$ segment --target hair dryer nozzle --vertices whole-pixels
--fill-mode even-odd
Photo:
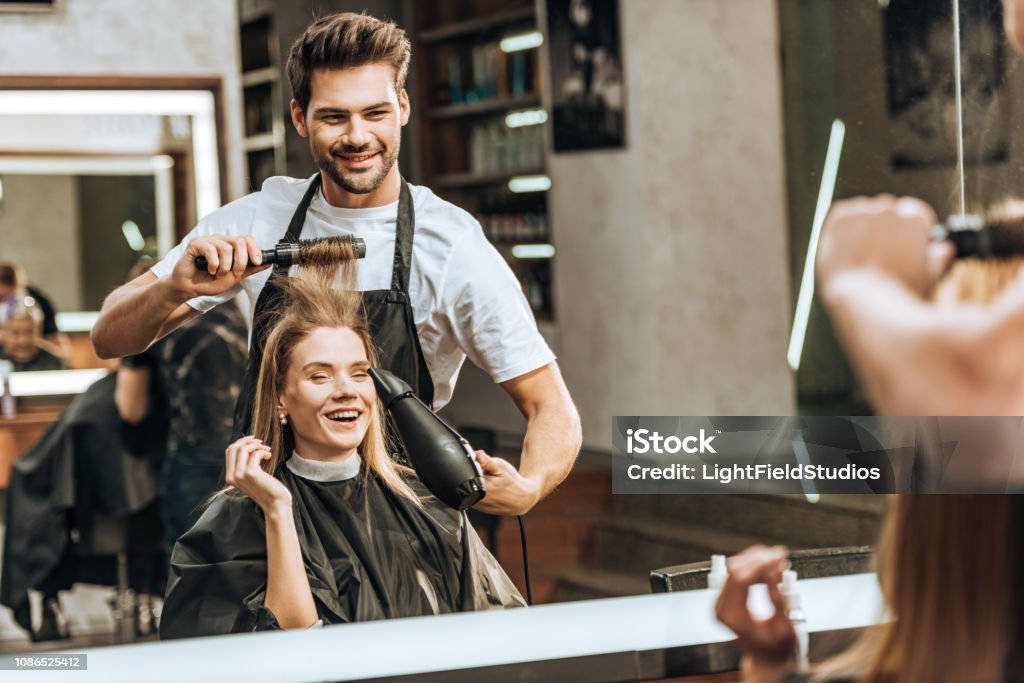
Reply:
[[[379,397],[385,409],[389,410],[394,401],[406,395],[414,396],[414,392],[408,384],[393,374],[387,371],[374,368],[369,368],[368,372],[374,382]]]

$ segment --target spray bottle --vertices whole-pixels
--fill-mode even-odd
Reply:
[[[783,579],[780,590],[784,599],[788,616],[795,630],[797,639],[796,652],[797,668],[799,672],[807,671],[808,661],[809,637],[805,614],[802,607],[802,599],[797,587],[798,572],[786,569],[783,573]]]

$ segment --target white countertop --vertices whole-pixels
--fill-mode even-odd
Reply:
[[[10,375],[11,392],[16,397],[71,396],[81,394],[90,386],[108,373],[108,370],[102,369],[61,370],[30,372],[15,372]]]
[[[249,683],[276,682],[344,681],[436,671],[446,671],[591,656],[603,653],[643,652],[733,640],[731,632],[716,621],[713,612],[717,591],[694,591],[557,604],[524,609],[448,615],[372,622],[304,631],[247,634],[86,650],[89,670],[58,672],[4,672],[3,680],[131,682],[245,681]],[[810,633],[864,627],[878,622],[882,611],[880,591],[874,573],[799,581]],[[752,592],[751,603],[755,612],[764,612],[769,604],[765,590]]]

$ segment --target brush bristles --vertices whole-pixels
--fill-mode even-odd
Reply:
[[[968,230],[951,232],[947,238],[956,246],[958,259],[975,257],[1003,259],[1024,257],[1024,201],[1007,201],[993,207],[985,214],[983,230],[979,231]]]
[[[333,265],[358,258],[358,253],[354,239],[349,236],[330,236],[299,241],[301,242],[296,264],[316,269],[327,268]]]

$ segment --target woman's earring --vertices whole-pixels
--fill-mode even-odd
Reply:
[[[280,423],[282,427],[283,427],[287,426],[288,422],[287,415],[284,413],[280,413],[279,418]]]

